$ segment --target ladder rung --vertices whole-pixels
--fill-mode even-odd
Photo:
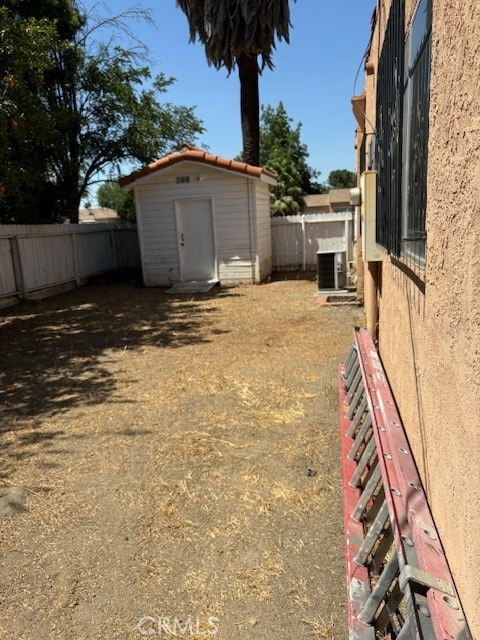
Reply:
[[[367,398],[364,394],[364,396],[356,412],[352,422],[348,430],[347,435],[349,438],[353,438],[358,425],[367,407]],[[349,416],[350,420],[352,418]]]
[[[350,388],[353,380],[355,376],[360,369],[360,364],[359,359],[355,360],[345,381],[345,389],[348,391]]]
[[[404,595],[397,582],[388,594],[387,594],[383,609],[379,613],[375,622],[375,627],[379,635],[386,632],[387,628],[391,623],[392,614],[395,614],[398,610],[399,606],[403,599]]]
[[[377,572],[384,562],[387,555],[392,546],[393,542],[393,533],[391,529],[391,524],[389,519],[388,521],[388,526],[385,530],[384,534],[379,543],[375,549],[373,557],[371,563],[372,569],[373,567]]]
[[[383,571],[377,583],[370,596],[358,617],[361,622],[367,625],[371,625],[374,619],[376,613],[379,607],[382,603],[393,581],[398,573],[398,558],[396,553],[393,553]]]
[[[357,435],[350,451],[348,455],[348,458],[353,460],[356,459],[357,455],[362,444],[369,446],[373,437],[373,432],[371,432],[370,436],[367,440],[367,434],[369,430],[371,430],[372,423],[370,413],[365,418],[365,419]],[[375,441],[371,446],[371,453],[368,459],[370,458],[374,448],[375,448]]]
[[[363,380],[360,380],[359,385],[358,383],[357,389],[353,398],[349,401],[347,397],[347,402],[350,406],[346,416],[351,419],[355,413],[358,408],[361,401],[365,394]]]
[[[383,483],[380,483],[377,491],[374,497],[373,502],[370,507],[364,521],[364,536],[368,531],[372,525],[375,519],[385,500],[385,493]]]
[[[382,506],[364,539],[362,544],[357,554],[354,559],[355,562],[360,565],[365,566],[367,559],[371,552],[376,542],[383,531],[389,516],[387,502],[384,500]]]
[[[353,359],[349,367],[345,367],[342,374],[341,375],[342,382],[345,389],[347,388],[347,382],[351,374],[353,368],[357,365],[358,361],[357,359]]]
[[[356,348],[354,344],[352,344],[349,350],[346,358],[344,364],[344,368],[347,373],[350,368],[354,360],[357,356],[357,352]]]
[[[358,487],[361,483],[361,479],[364,473],[368,466],[369,461],[375,456],[376,460],[376,452],[375,443],[373,435],[365,448],[359,461],[357,465],[356,469],[349,482],[350,486],[354,487]]]
[[[346,398],[347,404],[351,404],[353,398],[357,391],[359,386],[363,388],[362,373],[360,367],[359,367],[351,384],[347,393]]]
[[[360,521],[362,515],[368,503],[372,497],[378,484],[380,480],[381,475],[381,471],[380,467],[377,462],[377,464],[367,483],[355,508],[353,512],[351,517],[355,520]]]

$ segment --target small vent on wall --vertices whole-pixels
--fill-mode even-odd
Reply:
[[[175,180],[177,185],[178,184],[187,184],[193,182],[198,182],[202,179],[200,175],[185,175],[183,176],[176,176]]]

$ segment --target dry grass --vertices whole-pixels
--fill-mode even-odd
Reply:
[[[320,309],[316,304],[314,283],[295,281],[220,291],[208,296],[174,298],[123,283],[91,287],[51,300],[4,311],[0,355],[7,364],[4,379],[5,394],[3,448],[4,518],[0,533],[3,548],[4,608],[0,637],[93,639],[106,637],[139,639],[138,621],[147,615],[150,626],[165,618],[195,621],[189,636],[200,640],[211,636],[210,615],[217,620],[219,640],[284,637],[294,640],[345,636],[343,547],[337,442],[336,362],[347,353],[352,326],[362,320],[357,308]],[[168,637],[186,637],[173,622],[161,632]]]

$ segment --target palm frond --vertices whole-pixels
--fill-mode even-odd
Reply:
[[[190,31],[190,40],[194,43],[197,39],[204,45],[208,63],[218,67],[225,66],[229,72],[235,67],[236,60],[241,53],[253,56],[261,55],[261,70],[266,66],[273,68],[272,57],[276,39],[289,41],[290,13],[289,0],[176,0],[176,5],[186,14]]]

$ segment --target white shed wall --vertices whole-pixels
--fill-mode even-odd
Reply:
[[[258,281],[262,281],[270,275],[272,271],[272,250],[271,225],[269,187],[263,183],[255,182],[256,205],[257,215],[257,253]]]
[[[149,180],[136,186],[137,215],[141,249],[144,280],[145,286],[158,286],[167,285],[180,280],[179,260],[174,205],[175,201],[191,199],[210,199],[212,203],[218,276],[221,282],[227,284],[258,281],[256,248],[255,199],[249,198],[249,182],[258,182],[234,174],[195,163],[184,162],[158,173]],[[176,184],[176,176],[201,176],[200,181]],[[269,250],[266,241],[262,238],[262,250]],[[268,186],[262,182],[262,187],[268,199]],[[266,225],[262,221],[262,235]]]

